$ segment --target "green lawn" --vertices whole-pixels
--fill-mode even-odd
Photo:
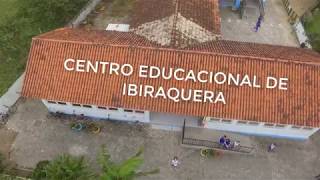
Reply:
[[[15,4],[17,0],[0,0],[0,23],[4,21],[2,20],[6,18],[6,16],[10,16],[14,15],[15,11],[16,13],[16,8]]]
[[[0,96],[7,91],[8,87],[19,77],[22,71],[21,64],[19,61],[15,60],[7,60],[2,54],[0,50]],[[4,23],[7,18],[14,16],[14,15],[16,11],[16,5],[15,7],[16,0],[0,0],[0,25]],[[0,48],[2,48],[1,44]]]
[[[89,0],[0,0],[0,97],[2,96],[21,74],[24,70],[32,36],[49,31],[56,28],[62,27],[74,17]]]

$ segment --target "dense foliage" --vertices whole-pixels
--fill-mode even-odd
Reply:
[[[304,23],[307,34],[310,40],[312,46],[314,50],[320,52],[320,7],[316,9],[315,9],[311,16],[310,16],[307,18],[306,19],[305,23]]]
[[[37,180],[45,179],[46,178],[46,174],[45,167],[51,162],[47,160],[44,161],[41,161],[37,163],[36,167],[33,171],[32,174],[31,178],[32,176],[32,179]]]
[[[0,12],[1,19],[0,20],[0,97],[17,78],[24,69],[27,55],[32,37],[38,34],[63,26],[75,16],[88,1],[89,0],[11,0],[11,7],[15,7],[14,13]],[[14,11],[11,8],[10,11]]]
[[[101,167],[101,173],[95,175],[90,172],[86,162],[83,157],[76,157],[68,155],[62,155],[51,161],[40,161],[37,165],[32,174],[31,178],[35,180],[85,180],[95,179],[108,180],[131,180],[138,176],[145,176],[151,174],[158,173],[160,169],[155,169],[151,171],[147,172],[136,172],[143,163],[143,160],[141,156],[143,152],[142,148],[133,156],[122,162],[116,163],[111,160],[111,157],[105,147],[103,146],[100,155],[99,153],[98,161]]]
[[[92,175],[88,169],[88,167],[83,157],[75,157],[68,155],[62,155],[52,161],[43,161],[39,162],[37,166],[32,175],[32,178],[36,180],[86,180],[91,179]]]
[[[141,157],[143,150],[141,149],[133,156],[124,161],[119,163],[115,163],[110,159],[111,157],[105,147],[102,147],[102,150],[99,157],[98,156],[98,160],[101,166],[102,172],[100,176],[100,180],[131,180],[135,178],[137,176],[144,176],[150,174],[158,173],[160,171],[157,169],[147,172],[137,172],[138,168],[143,164],[143,160]]]

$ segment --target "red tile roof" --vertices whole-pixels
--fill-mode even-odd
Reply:
[[[246,42],[242,42],[223,40],[216,41],[212,41],[195,45],[191,47],[187,47],[186,49],[191,50],[207,52],[211,52],[223,54],[230,54],[244,56],[269,58],[275,60],[293,61],[305,63],[320,63],[319,55],[320,54],[316,52],[309,49],[304,49],[300,48],[275,45],[261,44]]]
[[[63,29],[41,35],[33,39],[28,61],[22,95],[26,97],[107,106],[119,107],[198,116],[208,116],[220,118],[257,121],[262,122],[287,124],[320,127],[320,55],[304,49],[255,44],[224,41],[186,49],[172,49],[159,47],[131,33],[101,32],[90,32],[74,29]],[[66,58],[85,59],[93,61],[112,61],[120,64],[131,63],[136,70],[139,65],[152,65],[160,67],[179,67],[190,70],[198,71],[203,69],[215,72],[219,71],[252,75],[256,75],[261,78],[271,75],[278,77],[289,77],[288,91],[282,90],[219,85],[212,83],[195,83],[188,81],[184,81],[156,79],[140,79],[136,73],[129,77],[117,76],[108,76],[104,74],[72,72],[68,72],[64,70],[63,64]],[[175,87],[189,89],[204,89],[224,92],[227,104],[204,103],[185,101],[177,103],[169,100],[158,98],[130,97],[121,95],[121,90],[123,83],[146,84],[156,87],[162,86],[166,88]]]
[[[78,43],[81,42],[85,42],[86,44],[90,43],[95,44],[106,44],[134,46],[144,46],[159,47],[161,46],[157,44],[149,41],[143,37],[137,35],[131,32],[104,31],[96,31],[85,29],[60,28],[53,31],[42,34],[36,37],[36,39],[47,39],[47,40],[63,42],[63,41],[74,42]]]
[[[171,46],[180,47],[185,45],[188,41],[193,42],[194,39],[186,37],[180,32],[177,29],[178,24],[178,16],[182,16],[187,20],[196,24],[203,28],[214,35],[218,38],[221,36],[221,20],[219,10],[219,4],[218,0],[153,0],[136,0],[134,4],[133,12],[131,16],[131,20],[130,24],[131,28],[136,29],[143,24],[148,23],[155,21],[163,21],[163,19],[172,16],[176,17],[172,21],[168,21],[167,26],[170,32],[171,36]],[[192,25],[188,24],[189,25],[184,26],[184,31],[189,31],[182,33],[186,33],[194,31]],[[146,33],[150,33],[148,29]]]

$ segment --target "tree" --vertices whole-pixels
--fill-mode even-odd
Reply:
[[[98,156],[98,161],[101,166],[102,170],[102,174],[100,175],[100,179],[103,180],[131,180],[138,176],[143,176],[151,174],[158,173],[160,169],[156,169],[148,172],[137,172],[137,169],[143,164],[143,160],[141,157],[143,150],[142,148],[133,156],[122,162],[118,164],[111,161],[111,157],[108,152],[104,145],[102,148],[99,158]]]
[[[93,177],[93,175],[88,169],[88,167],[83,157],[75,157],[68,155],[62,155],[51,161],[43,161],[39,162],[37,166],[32,175],[32,178],[36,180],[44,180],[42,179],[51,180],[87,180]]]

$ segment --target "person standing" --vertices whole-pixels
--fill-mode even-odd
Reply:
[[[276,147],[277,146],[273,143],[271,143],[268,147],[268,152],[274,152]]]
[[[175,155],[171,161],[171,165],[173,168],[177,168],[180,163],[177,156],[176,157]]]
[[[220,137],[219,142],[220,145],[224,146],[226,141],[227,137],[225,134],[224,136]]]

